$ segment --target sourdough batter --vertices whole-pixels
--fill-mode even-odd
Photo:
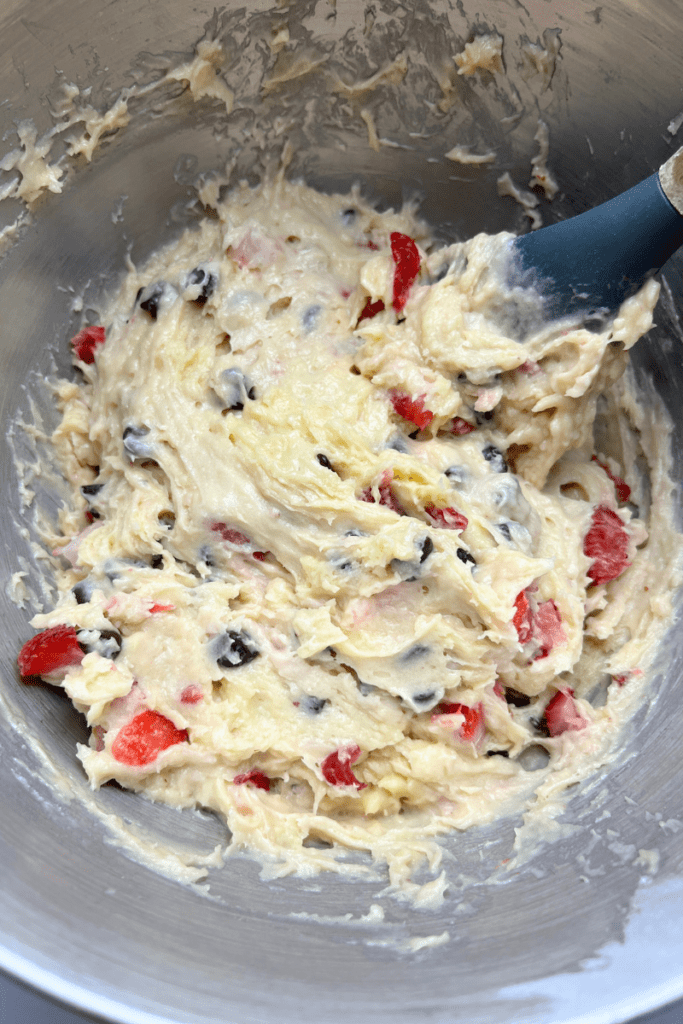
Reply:
[[[378,214],[357,195],[329,197],[279,179],[256,190],[238,189],[201,224],[140,269],[132,268],[97,326],[74,340],[79,382],[58,387],[64,416],[53,442],[74,494],[54,542],[64,559],[59,606],[33,620],[36,628],[75,627],[79,651],[72,665],[42,675],[60,683],[91,726],[90,744],[78,753],[94,788],[111,779],[169,805],[210,807],[226,819],[236,848],[247,848],[282,872],[353,869],[342,858],[347,851],[367,851],[404,881],[423,857],[435,862],[429,837],[493,820],[541,791],[568,785],[616,729],[618,702],[646,665],[657,630],[669,619],[671,579],[648,543],[648,503],[640,480],[609,453],[632,455],[624,428],[610,451],[594,449],[593,426],[601,394],[608,393],[606,422],[616,423],[633,398],[620,382],[628,348],[649,328],[659,286],[649,282],[602,333],[554,327],[520,345],[496,327],[501,284],[487,268],[507,236],[485,237],[432,252],[427,230],[410,212]]]

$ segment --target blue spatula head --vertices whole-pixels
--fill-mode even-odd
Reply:
[[[508,320],[513,334],[521,340],[544,322],[569,318],[575,321],[600,324],[609,319],[624,300],[637,291],[647,278],[656,272],[683,243],[683,152],[682,148],[659,171],[624,193],[585,213],[514,239],[510,246],[507,281],[526,301],[517,302],[517,312]],[[532,297],[535,292],[537,296],[535,311]]]

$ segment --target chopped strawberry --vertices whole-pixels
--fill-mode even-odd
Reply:
[[[254,551],[252,554],[253,558],[259,561],[264,561],[269,553],[268,551]]]
[[[358,327],[362,320],[375,317],[380,312],[384,311],[385,307],[383,300],[379,299],[374,302],[372,302],[369,296],[358,318],[357,325]]]
[[[425,393],[414,399],[409,395],[396,389],[391,389],[389,395],[394,411],[405,419],[413,423],[420,429],[426,427],[434,417],[434,413],[424,406]]]
[[[155,614],[168,612],[174,610],[175,606],[173,604],[153,603],[149,610],[151,614]]]
[[[180,703],[193,705],[203,701],[203,692],[200,686],[196,684],[191,684],[184,688],[180,695]]]
[[[248,772],[236,775],[233,779],[234,785],[250,784],[262,790],[269,791],[271,781],[268,776],[256,769],[251,769]]]
[[[596,464],[602,468],[614,485],[619,502],[628,502],[632,493],[630,488],[621,477],[614,475],[606,464],[598,460],[597,456],[593,454],[592,459]]]
[[[468,527],[468,520],[462,513],[451,507],[441,509],[436,507],[433,503],[429,503],[424,506],[424,510],[437,527],[462,532]]]
[[[517,596],[514,603],[515,611],[512,621],[516,629],[520,643],[525,644],[531,639],[533,634],[532,627],[532,612],[525,591],[521,591]]]
[[[23,645],[17,658],[20,675],[24,678],[37,676],[42,677],[49,676],[56,677],[59,673],[63,677],[70,667],[80,664],[84,656],[84,652],[78,641],[75,627],[68,625],[57,625],[37,634]]]
[[[478,745],[485,734],[484,711],[483,705],[481,702],[473,707],[460,703],[442,703],[437,706],[436,713],[432,715],[431,722],[437,721],[441,724],[446,724],[439,720],[444,717],[458,714],[463,716],[465,720],[458,730],[457,735],[460,740]]]
[[[382,472],[378,485],[379,499],[379,504],[390,509],[400,515],[405,515],[405,511],[391,489],[391,482],[393,478],[393,473],[390,469]],[[367,487],[361,493],[360,500],[370,503],[375,503],[375,499],[372,487]]]
[[[399,232],[392,232],[390,236],[391,251],[395,266],[393,286],[393,306],[396,312],[401,312],[406,304],[410,290],[419,272],[421,261],[419,251],[413,239],[406,235]]]
[[[557,692],[545,708],[544,717],[551,737],[557,736],[566,731],[578,731],[584,729],[589,723],[578,707],[573,696],[573,690],[568,687]]]
[[[350,745],[332,752],[321,762],[321,771],[325,780],[332,785],[339,786],[354,786],[359,790],[365,788],[366,784],[359,781],[354,775],[351,766],[357,761],[361,754],[360,748],[356,745]]]
[[[71,343],[75,356],[84,363],[93,365],[96,348],[105,343],[105,327],[97,325],[84,328],[75,336],[71,339]]]
[[[534,638],[540,643],[540,648],[534,657],[534,661],[547,657],[551,650],[556,646],[567,641],[567,637],[562,625],[561,615],[557,606],[553,600],[548,600],[539,604],[533,617],[533,624]]]
[[[449,427],[451,433],[456,436],[463,436],[468,434],[476,429],[474,425],[459,416],[453,418],[450,428]]]
[[[243,546],[250,544],[249,538],[239,531],[230,527],[225,522],[211,522],[210,527],[211,531],[219,534],[224,541],[237,545]]]
[[[154,710],[146,710],[138,714],[121,729],[113,742],[111,750],[113,758],[123,764],[136,767],[141,767],[153,762],[162,751],[174,745],[189,741],[187,730],[180,730],[167,718]]]
[[[601,504],[594,509],[589,529],[584,539],[583,551],[586,556],[592,559],[592,563],[588,570],[588,575],[595,585],[606,583],[619,577],[630,564],[628,557],[629,536],[622,520],[617,513]]]
[[[363,243],[360,243],[361,247],[365,247],[372,251],[379,251],[379,247],[373,240],[369,240]]]

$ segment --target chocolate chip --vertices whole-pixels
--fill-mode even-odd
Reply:
[[[473,565],[477,564],[475,559],[465,548],[459,547],[456,551],[457,557],[465,564],[471,563]]]
[[[415,644],[400,656],[400,661],[404,663],[412,661],[422,657],[430,653],[431,648],[427,645],[423,644]]]
[[[502,523],[496,524],[496,527],[503,536],[507,541],[511,542],[512,540],[509,524],[504,522]]]
[[[141,426],[129,425],[124,429],[122,437],[123,441],[123,446],[130,460],[133,461],[137,459],[150,459],[153,455],[153,447],[149,442],[141,440],[149,433],[149,428],[145,426]]]
[[[260,653],[247,633],[243,631],[228,630],[214,641],[214,651],[217,663],[222,669],[232,669],[246,664],[258,657]]]
[[[300,703],[300,707],[307,713],[314,715],[318,715],[329,702],[329,699],[321,698],[311,695],[307,695]]]
[[[81,629],[77,635],[79,644],[85,653],[97,652],[102,657],[113,660],[119,656],[122,645],[122,637],[118,631],[107,629]]]
[[[502,473],[508,472],[508,467],[503,454],[495,445],[489,444],[484,447],[482,454],[485,460],[490,463],[493,472]]]
[[[91,497],[99,493],[103,489],[104,485],[103,483],[93,483],[84,485],[80,488],[81,492],[84,497]]]
[[[428,536],[424,538],[422,543],[421,550],[420,563],[424,563],[434,550],[434,545],[431,537]]]
[[[531,698],[527,695],[511,687],[505,687],[505,699],[507,703],[519,708],[528,706],[531,702]]]
[[[413,694],[411,698],[412,702],[419,707],[432,707],[437,696],[436,692],[432,690],[433,691],[426,691]]]
[[[446,476],[454,486],[459,486],[465,483],[469,475],[469,471],[465,466],[459,465],[454,465],[447,468],[445,471]]]
[[[152,558],[150,563],[151,567],[156,570],[163,569],[164,565],[164,560],[162,554],[155,554]]]
[[[509,750],[490,750],[485,753],[487,757],[497,756],[501,756],[505,758],[509,758]]]
[[[540,718],[530,718],[529,723],[535,730],[538,735],[546,737],[550,737],[550,733],[545,715]]]
[[[89,580],[83,580],[73,586],[72,591],[76,600],[77,604],[85,604],[90,602],[95,588]]]
[[[214,292],[218,281],[216,276],[203,267],[199,266],[189,272],[187,279],[187,285],[189,289],[195,290],[197,286],[201,286],[198,294],[192,300],[197,306],[202,307]]]
[[[255,399],[256,392],[252,383],[242,370],[236,367],[225,369],[221,374],[219,384],[215,389],[225,408],[230,411],[239,411],[243,409],[246,401]]]
[[[163,282],[159,282],[142,290],[142,292],[138,292],[138,296],[140,308],[148,314],[152,320],[156,321],[160,304],[164,294],[165,287]]]
[[[321,466],[330,470],[335,471],[328,457],[321,453],[317,453],[316,457]]]

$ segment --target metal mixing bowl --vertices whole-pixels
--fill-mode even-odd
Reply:
[[[110,840],[117,820],[159,846],[209,851],[224,838],[222,825],[206,814],[173,812],[110,786],[91,796],[74,752],[86,729],[69,704],[47,689],[22,687],[15,674],[16,649],[31,633],[28,615],[6,597],[4,583],[26,560],[35,579],[12,459],[6,446],[2,462],[2,634],[0,850],[0,967],[72,1004],[120,1022],[341,1021],[410,1022],[618,1022],[683,995],[682,703],[678,690],[683,650],[680,631],[671,634],[649,702],[627,733],[623,758],[577,791],[563,820],[580,826],[495,884],[486,884],[493,868],[509,854],[516,821],[454,837],[447,844],[451,887],[441,911],[416,911],[378,894],[381,883],[347,883],[335,877],[260,882],[256,863],[236,858],[211,874],[208,897],[149,870]],[[129,243],[136,261],[194,217],[187,207],[190,179],[234,158],[236,176],[256,177],[263,164],[259,152],[280,152],[285,135],[294,143],[290,172],[326,189],[345,188],[360,178],[370,194],[391,205],[418,194],[424,215],[448,238],[525,225],[524,214],[511,200],[498,201],[495,180],[503,169],[525,185],[539,112],[550,129],[551,162],[562,192],[552,204],[540,202],[546,221],[578,212],[626,188],[654,170],[677,145],[672,121],[683,109],[680,63],[683,37],[679,0],[493,0],[399,4],[394,0],[291,0],[290,5],[247,0],[216,13],[208,0],[4,0],[0,17],[0,124],[6,133],[3,152],[15,146],[14,121],[28,116],[44,131],[61,80],[92,87],[92,102],[100,106],[122,86],[147,80],[187,58],[206,28],[226,41],[225,77],[239,97],[230,119],[218,101],[160,100],[152,118],[136,113],[129,127],[102,145],[91,165],[79,164],[64,193],[39,202],[34,222],[0,264],[3,431],[27,405],[25,382],[35,391],[54,363],[68,374],[67,340],[78,324],[72,295],[90,281],[85,303],[119,275]],[[325,68],[365,77],[405,48],[410,64],[403,88],[367,94],[380,134],[394,144],[370,151],[356,102],[328,89],[321,70],[270,93],[260,92],[260,69],[274,59],[264,39],[273,23],[288,21],[299,52],[326,55]],[[681,261],[671,261],[655,330],[637,347],[635,362],[656,384],[675,422],[674,473],[681,480],[681,387]],[[447,112],[432,69],[447,67],[472,32],[490,27],[504,35],[507,77],[469,82],[451,75],[455,103]],[[561,28],[562,54],[550,88],[544,90],[519,68],[521,42]],[[443,158],[455,142],[495,147],[496,166],[462,167]],[[448,945],[405,956],[382,942],[442,932],[451,932]],[[385,907],[385,922],[372,928],[357,920],[374,901]],[[658,850],[659,870],[648,875],[639,850]],[[351,912],[351,923],[322,924],[305,915],[337,917]],[[19,208],[2,202],[0,228]]]

